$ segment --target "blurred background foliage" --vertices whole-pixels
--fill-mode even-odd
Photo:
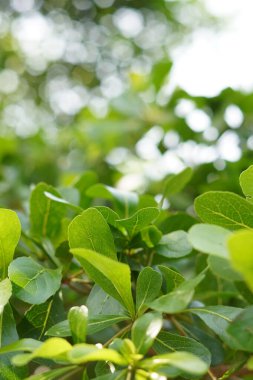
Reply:
[[[221,28],[224,21],[215,18],[206,11],[203,1],[191,0],[130,0],[126,1],[116,0],[1,0],[0,5],[0,160],[0,186],[1,206],[20,208],[23,200],[27,198],[31,184],[44,181],[54,185],[69,186],[85,171],[95,171],[100,182],[117,186],[122,189],[155,194],[161,193],[163,179],[172,173],[177,173],[187,166],[194,167],[195,173],[187,189],[187,193],[171,200],[182,210],[191,198],[208,189],[239,191],[238,176],[250,163],[253,149],[253,94],[227,88],[215,97],[196,97],[171,84],[171,71],[173,67],[172,50],[189,40],[192,32],[199,28]]]

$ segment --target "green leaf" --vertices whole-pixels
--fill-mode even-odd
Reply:
[[[185,281],[184,277],[179,273],[172,269],[166,266],[162,265],[158,265],[158,269],[162,272],[166,285],[166,286],[167,294],[176,288]]]
[[[116,260],[117,258],[112,234],[108,225],[101,213],[97,209],[93,208],[89,208],[80,215],[74,218],[70,224],[68,229],[69,243],[71,248],[83,248],[98,252],[112,259]]]
[[[117,371],[113,373],[106,374],[92,379],[93,380],[125,380],[126,370],[122,370],[124,371]]]
[[[232,268],[231,263],[230,261],[221,257],[215,256],[209,256],[208,259],[208,264],[210,268],[210,269],[215,276],[219,277],[228,281],[240,281],[242,280],[242,276],[237,271]]]
[[[107,328],[120,322],[130,320],[129,317],[125,316],[111,315],[98,315],[89,318],[88,321],[87,331],[88,335],[92,335]],[[47,331],[45,335],[49,336],[53,336],[66,337],[71,336],[70,326],[69,325],[69,321],[67,320],[63,320],[65,321],[60,322],[53,326]]]
[[[116,261],[109,258],[98,253],[85,249],[81,248],[79,249],[72,249],[71,251],[76,258],[78,259],[90,278],[99,285],[102,289],[121,303],[129,312],[132,317],[135,313],[135,310],[132,296],[131,287],[131,275],[129,266],[125,264],[116,262]]]
[[[1,208],[0,211],[0,279],[4,279],[7,275],[7,269],[9,265],[13,259],[15,249],[19,241],[21,233],[21,225],[17,215],[15,212],[10,210]]]
[[[116,364],[121,365],[125,365],[127,364],[123,356],[114,350],[105,348],[98,348],[97,346],[89,344],[77,344],[68,352],[67,357],[70,362],[76,364],[81,364],[86,363],[92,361],[109,361]]]
[[[45,191],[44,194],[47,198],[55,202],[57,202],[61,204],[63,204],[78,212],[82,212],[84,210],[81,207],[77,206],[76,205],[71,203],[65,199],[59,196],[57,196],[47,191]]]
[[[145,311],[146,307],[146,303],[153,301],[159,293],[161,288],[162,282],[162,277],[159,272],[155,271],[150,267],[145,267],[140,273],[137,280],[136,289],[136,306],[137,314],[140,315]]]
[[[35,358],[40,357],[40,358],[49,359],[53,359],[51,360],[57,359],[57,357],[63,354],[72,349],[72,347],[70,343],[69,343],[64,339],[56,337],[52,338],[50,338],[33,350],[29,350],[27,347],[25,350],[33,351],[31,353],[21,354],[15,356],[12,360],[15,365],[20,366],[24,365],[28,363]]]
[[[7,345],[1,348],[0,349],[0,353],[1,355],[5,353],[21,351],[26,351],[31,352],[35,350],[40,347],[42,343],[36,340],[28,338],[24,338],[26,339],[22,339],[15,342]]]
[[[105,206],[96,206],[95,208],[100,212],[108,224],[113,226],[113,227],[117,228],[119,227],[117,221],[118,220],[120,219],[118,214],[110,208]]]
[[[148,207],[143,209],[139,210],[133,215],[129,218],[125,219],[121,219],[117,221],[119,225],[123,226],[127,231],[130,237],[134,236],[136,234],[152,222],[158,217],[159,213],[159,212],[158,208],[150,207]]]
[[[135,212],[138,204],[138,196],[136,193],[123,191],[103,184],[97,184],[90,187],[86,192],[87,195],[92,198],[99,198],[111,200],[114,204],[117,212],[122,216],[126,218],[134,212]]]
[[[20,337],[24,337],[28,336],[32,338],[41,340],[47,330],[48,329],[64,318],[65,314],[62,302],[57,294],[55,297],[51,298],[42,304],[37,305],[33,305],[25,312],[24,317],[19,324],[19,333]]]
[[[146,227],[141,230],[141,237],[147,246],[147,247],[151,248],[157,245],[161,239],[162,237],[162,233],[155,225],[151,225]]]
[[[45,191],[59,198],[61,198],[60,194],[51,186],[44,183],[39,183],[33,190],[31,194],[30,203],[30,217],[31,231],[32,235],[38,238],[45,237],[51,238],[53,239],[57,237],[61,231],[61,221],[65,214],[66,207],[63,203],[59,203],[52,200],[45,196]]]
[[[88,310],[86,306],[82,305],[81,307],[75,306],[70,309],[68,313],[68,319],[73,339],[75,343],[81,343],[85,342],[86,338],[87,326],[88,314]]]
[[[227,329],[232,320],[236,318],[242,311],[243,309],[229,306],[224,306],[216,305],[214,306],[210,306],[202,308],[191,308],[187,310],[187,311],[192,313],[196,315],[212,330],[230,347],[234,349],[242,349],[234,339],[227,333]]]
[[[3,311],[5,306],[8,302],[12,294],[12,286],[10,280],[7,278],[0,282],[0,315],[1,315]]]
[[[195,287],[205,278],[204,274],[200,274],[192,279],[184,282],[171,292],[170,293],[160,297],[153,301],[147,304],[150,308],[157,311],[171,314],[175,313],[179,313],[183,311],[191,301],[194,294]]]
[[[251,307],[248,307],[244,310],[238,315],[237,316],[228,327],[227,332],[242,346],[245,351],[253,352],[253,317],[252,319],[253,313],[253,306],[249,306]]]
[[[252,202],[253,194],[253,165],[251,165],[245,170],[241,173],[239,179],[240,185],[244,194],[249,201]]]
[[[100,314],[107,315],[124,315],[125,317],[126,312],[125,308],[114,298],[104,291],[101,287],[96,284],[92,287],[86,302],[86,306],[88,307],[90,317],[95,316]]]
[[[179,173],[175,175],[170,176],[165,182],[165,185],[163,193],[164,194],[164,198],[168,197],[181,191],[191,179],[193,172],[192,168],[188,167]]]
[[[192,226],[189,232],[188,238],[193,247],[200,252],[221,257],[228,258],[227,241],[228,238],[231,234],[231,232],[222,227],[208,224],[197,224]]]
[[[189,352],[195,355],[205,362],[209,367],[211,362],[211,355],[209,350],[205,346],[194,339],[165,331],[161,331],[157,337],[153,346],[153,349],[159,354],[177,351],[184,351]]]
[[[162,371],[162,367],[168,366],[172,366],[177,368],[185,372],[196,375],[201,375],[205,373],[208,369],[208,365],[203,361],[196,356],[190,353],[182,351],[170,353],[154,356],[152,358],[141,361],[141,367],[147,370],[148,369],[159,371]]]
[[[228,243],[228,247],[230,255],[231,262],[234,269],[240,273],[243,277],[252,291],[253,291],[253,254],[252,256],[253,248],[253,231],[243,230],[237,232],[230,236]]]
[[[152,345],[156,337],[160,331],[162,327],[163,320],[161,314],[155,313],[146,313],[139,318],[135,321],[132,327],[131,334],[131,338],[136,347],[138,353],[142,354],[146,354],[146,353]]]
[[[36,262],[31,258],[25,257],[21,257],[16,259],[10,264],[8,272],[9,277],[13,285],[13,293],[15,296],[23,301],[33,304],[40,304],[44,302],[51,296],[56,293],[60,286],[61,282],[61,269],[49,269],[42,266]]]
[[[160,255],[170,258],[178,258],[183,257],[191,253],[192,249],[192,247],[188,239],[188,234],[184,231],[175,231],[163,236],[158,246],[157,247],[157,253]]]
[[[40,373],[35,375],[29,376],[30,377],[24,380],[48,380],[61,379],[58,377],[66,374],[70,374],[69,375],[73,372],[74,374],[74,370],[77,369],[77,366],[73,365],[69,366],[67,366],[60,368],[55,369]]]
[[[197,197],[194,202],[196,211],[198,215],[204,222],[212,224],[216,224],[232,230],[240,229],[245,228],[253,228],[253,205],[238,195],[233,193],[227,192],[211,191]]]

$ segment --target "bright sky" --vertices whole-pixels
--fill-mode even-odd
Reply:
[[[224,18],[224,30],[216,32],[212,32],[205,30],[199,30],[194,34],[192,43],[178,49],[173,53],[176,60],[172,77],[173,84],[178,84],[193,95],[215,96],[224,88],[228,86],[248,91],[253,89],[253,51],[252,47],[253,27],[253,0],[202,0],[213,14],[218,16]],[[227,17],[230,17],[230,21],[226,23]]]

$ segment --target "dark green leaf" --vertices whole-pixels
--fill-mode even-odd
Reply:
[[[32,259],[27,257],[22,257],[16,259],[10,264],[8,272],[9,277],[13,285],[13,294],[18,298],[26,302],[33,304],[40,304],[45,302],[50,296],[54,295],[59,288],[61,283],[61,269],[49,269],[42,266],[36,262]]]

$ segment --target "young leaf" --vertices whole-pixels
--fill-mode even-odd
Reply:
[[[31,258],[25,257],[21,257],[14,260],[10,265],[8,270],[8,274],[11,281],[13,285],[13,293],[15,296],[23,301],[33,304],[40,304],[44,302],[51,296],[56,293],[60,286],[61,282],[61,269],[49,269],[42,266],[35,261]]]
[[[252,256],[253,248],[253,231],[243,230],[237,232],[230,236],[228,243],[228,248],[230,253],[230,257],[233,268],[240,273],[241,273],[248,285],[253,292],[253,254]]]
[[[31,232],[35,237],[39,238],[46,237],[54,239],[60,233],[61,229],[61,221],[65,214],[66,206],[65,204],[56,202],[52,200],[45,196],[45,191],[59,198],[61,198],[60,194],[51,186],[44,183],[39,183],[33,190],[31,194],[30,203],[30,216]]]
[[[14,252],[20,238],[21,232],[21,225],[17,215],[15,212],[10,210],[1,208],[0,211],[0,280],[5,278],[7,275],[7,269],[13,258]]]
[[[253,352],[253,317],[252,319],[253,311],[253,306],[250,306],[244,310],[238,315],[237,316],[228,327],[227,331],[229,335],[231,335],[241,346],[246,351]]]
[[[179,173],[171,176],[166,180],[163,195],[164,193],[163,198],[165,198],[177,193],[181,191],[191,179],[193,173],[192,169],[188,167]]]
[[[154,370],[162,372],[162,367],[168,366],[172,366],[177,368],[190,374],[199,375],[203,375],[208,369],[208,365],[203,361],[196,356],[190,353],[182,351],[170,353],[154,356],[141,362],[141,367],[147,370],[148,369]]]
[[[36,340],[28,338],[26,338],[14,342],[5,346],[0,349],[0,355],[11,352],[26,351],[31,352],[35,350],[40,347],[42,343]]]
[[[208,224],[194,224],[189,231],[188,237],[190,242],[195,249],[201,252],[221,257],[228,258],[227,241],[228,238],[231,234],[231,232],[222,227]]]
[[[111,259],[96,252],[81,248],[79,249],[76,248],[71,250],[74,256],[78,259],[90,278],[95,282],[106,292],[117,300],[123,305],[124,305],[129,312],[132,317],[135,313],[135,310],[132,296],[131,287],[131,275],[129,266]]]
[[[251,165],[245,170],[241,173],[239,179],[240,185],[244,194],[248,200],[252,202],[253,196],[253,165]]]
[[[162,282],[162,277],[159,272],[155,271],[150,267],[145,267],[140,273],[137,280],[136,289],[136,306],[137,314],[140,315],[144,312],[146,308],[145,304],[154,300],[159,293],[161,288]]]
[[[98,252],[112,259],[116,260],[117,258],[112,234],[108,225],[101,213],[97,209],[93,208],[89,208],[80,215],[74,218],[70,224],[68,229],[69,243],[71,248],[83,248]]]
[[[156,337],[160,331],[162,327],[162,318],[161,314],[155,313],[146,313],[136,320],[133,324],[131,334],[131,338],[136,347],[137,352],[141,354],[145,354],[152,345]]]
[[[211,191],[197,197],[194,202],[196,211],[198,215],[204,222],[212,224],[216,224],[228,229],[235,230],[245,228],[253,228],[253,205],[238,195],[230,192]]]
[[[158,246],[157,247],[157,252],[158,254],[168,258],[178,258],[183,257],[191,253],[192,249],[192,247],[188,239],[188,234],[184,231],[175,231],[163,236]]]
[[[158,265],[158,269],[162,272],[166,285],[167,294],[168,293],[172,291],[185,281],[184,277],[179,273],[172,269],[166,266],[162,265]]]
[[[119,225],[124,227],[127,231],[130,237],[134,236],[136,234],[152,222],[158,217],[159,213],[159,212],[158,208],[150,207],[148,207],[143,209],[139,210],[133,215],[129,218],[125,219],[121,219],[117,221]]]
[[[123,365],[127,364],[125,359],[119,353],[114,350],[105,348],[98,348],[97,346],[89,344],[77,344],[67,353],[67,357],[70,362],[76,364],[81,364],[86,363],[92,361],[109,361],[116,364]]]
[[[166,331],[161,331],[155,340],[153,347],[156,353],[160,354],[177,351],[186,351],[195,355],[205,362],[209,367],[211,362],[211,355],[209,351],[205,346],[194,339],[188,337],[170,333]]]
[[[31,353],[21,354],[15,356],[12,361],[15,365],[20,366],[27,364],[33,359],[38,357],[46,359],[53,359],[51,360],[57,359],[57,357],[63,354],[72,349],[72,348],[71,344],[64,339],[60,338],[56,337],[58,338],[50,338],[43,343],[39,345],[36,349],[31,351]]]
[[[216,306],[210,306],[202,308],[191,308],[187,310],[187,311],[192,313],[196,315],[212,330],[230,347],[234,349],[244,349],[227,333],[227,329],[232,320],[234,319],[242,312],[241,308],[226,306],[214,305]]]
[[[88,310],[86,306],[83,305],[79,307],[77,306],[73,307],[69,310],[68,317],[69,324],[73,339],[75,343],[81,343],[85,342],[86,338],[87,326],[88,314]]]
[[[192,279],[184,282],[171,292],[170,293],[160,297],[153,301],[147,304],[150,308],[157,311],[171,314],[175,313],[179,313],[183,311],[191,301],[194,294],[195,287],[203,280],[205,274],[200,274]]]
[[[12,286],[10,280],[7,278],[0,282],[0,315],[1,315],[3,311],[5,306],[8,302],[12,294]]]

